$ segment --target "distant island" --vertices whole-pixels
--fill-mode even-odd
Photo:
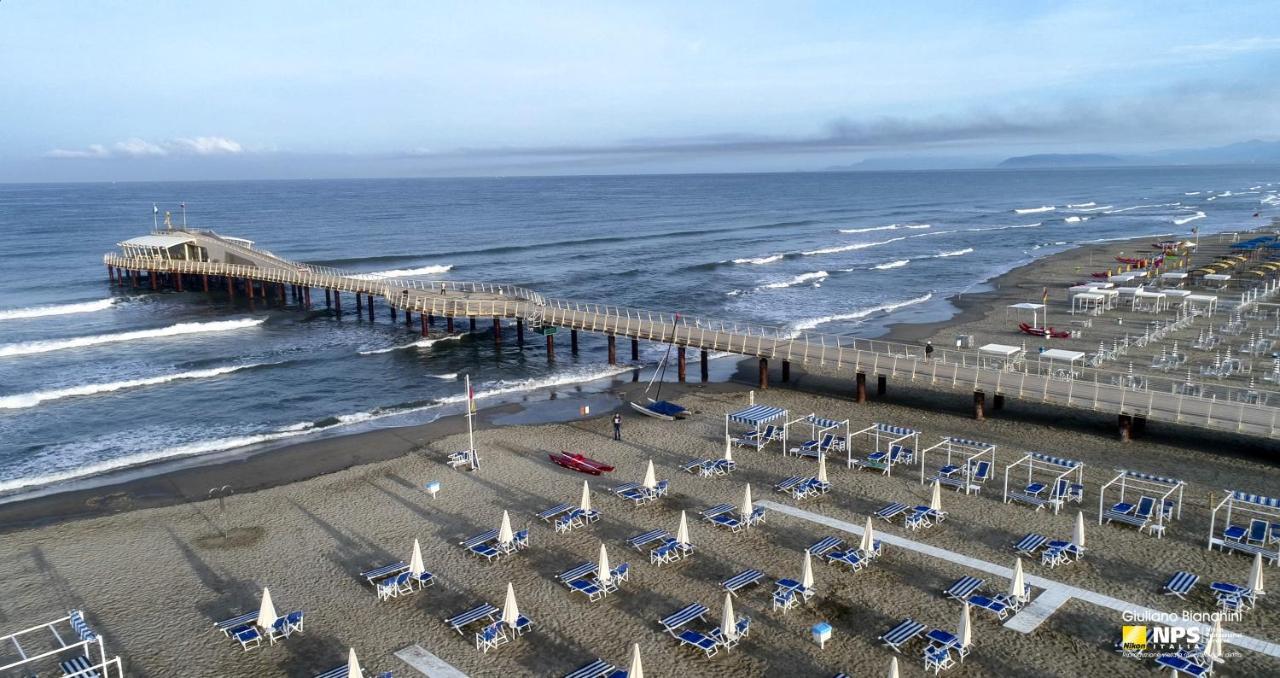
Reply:
[[[991,157],[950,155],[944,156],[913,155],[907,156],[879,156],[866,158],[854,163],[827,167],[825,171],[838,172],[958,169],[1031,169],[1054,168],[1096,168],[1150,166],[1242,165],[1280,165],[1280,141],[1253,140],[1209,148],[1172,149],[1136,154],[1119,155],[1104,153],[1044,153],[1009,157],[1002,160]]]
[[[1063,167],[1098,167],[1130,164],[1118,156],[1102,154],[1032,154],[1034,155],[1017,156],[1008,158],[999,163],[996,167],[1003,168],[1040,168]]]

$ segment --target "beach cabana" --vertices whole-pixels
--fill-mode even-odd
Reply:
[[[903,463],[914,463],[915,451],[919,449],[919,431],[890,424],[876,423],[852,434],[847,445],[847,466],[882,470],[887,475],[891,475],[892,465]],[[853,455],[854,440],[864,437],[868,440],[873,451],[864,458],[855,459]]]
[[[1106,308],[1108,296],[1100,291],[1089,288],[1085,288],[1088,290],[1077,293],[1072,296],[1072,305],[1071,314],[1101,315]]]
[[[1184,297],[1184,307],[1194,313],[1197,313],[1212,317],[1217,310],[1218,302],[1218,297],[1215,295],[1197,294],[1192,294]]]
[[[1045,304],[1041,303],[1025,302],[1019,303],[1008,305],[1006,311],[1006,322],[1008,319],[1010,311],[1015,312],[1015,320],[1022,318],[1025,314],[1030,313],[1032,327],[1041,327],[1040,320],[1044,314]]]
[[[736,424],[749,427],[751,431],[737,439],[740,445],[754,445],[758,450],[773,439],[781,440],[785,450],[786,445],[786,423],[788,411],[783,408],[764,405],[754,405],[745,409],[725,415],[725,435],[730,435],[730,424]],[[766,435],[771,429],[774,431],[771,435]]]
[[[1154,292],[1141,288],[1134,290],[1131,306],[1131,310],[1137,312],[1145,312],[1158,313],[1167,310],[1169,306],[1168,298],[1166,294],[1162,292]]]
[[[1047,369],[1041,371],[1044,374],[1065,379],[1075,378],[1077,366],[1082,366],[1087,355],[1082,352],[1054,348],[1042,351],[1038,355],[1039,361],[1043,364],[1047,363]]]
[[[947,461],[927,480],[935,480],[944,485],[963,491],[967,494],[980,491],[982,484],[994,474],[996,445],[989,443],[948,436],[942,438],[941,442],[920,451],[919,456],[921,471],[921,484],[926,483],[926,455],[935,451],[940,454],[945,453]]]
[[[1004,503],[1015,501],[1033,506],[1037,511],[1045,505],[1051,505],[1056,514],[1066,501],[1081,501],[1083,494],[1083,462],[1055,457],[1037,452],[1030,452],[1006,466],[1004,472]],[[1010,489],[1010,473],[1021,468],[1026,468],[1026,485],[1021,489]]]
[[[1012,370],[1017,363],[1021,361],[1023,349],[1017,346],[992,343],[984,345],[979,348],[979,359],[982,367],[1000,370]]]
[[[118,678],[124,676],[119,657],[107,659],[102,637],[91,629],[80,610],[71,610],[66,616],[12,633],[0,635],[0,645],[5,648],[4,660],[15,660],[0,666],[0,675],[32,675],[47,662],[58,661],[64,675],[99,675],[108,678]],[[233,625],[229,624],[224,632],[231,636],[232,625],[237,631],[257,615],[247,615],[231,621],[241,622]]]
[[[1134,525],[1140,530],[1146,529],[1158,537],[1163,535],[1167,520],[1179,519],[1186,482],[1181,480],[1152,475],[1135,471],[1118,470],[1117,475],[1099,489],[1099,524],[1117,522]],[[1118,488],[1116,502],[1108,505],[1107,493],[1110,488]]]
[[[784,445],[784,451],[799,456],[805,456],[817,458],[820,454],[843,450],[850,438],[850,423],[848,419],[842,420],[837,420],[820,417],[812,413],[786,423],[784,431],[793,432],[793,424],[806,424],[810,426],[812,436],[807,441],[797,447],[788,448]]]
[[[1211,551],[1216,546],[1224,551],[1231,550],[1251,555],[1260,554],[1273,565],[1280,564],[1280,511],[1280,499],[1226,489],[1225,496],[1212,508],[1208,546]],[[1220,520],[1219,513],[1224,513]],[[1217,531],[1220,524],[1221,532]]]

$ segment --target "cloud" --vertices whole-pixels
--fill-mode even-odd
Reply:
[[[237,155],[247,152],[240,142],[227,138],[216,136],[201,136],[192,138],[179,138],[166,141],[154,142],[135,137],[114,143],[110,145],[92,144],[83,149],[54,149],[45,154],[46,158],[63,159],[149,158],[173,156],[200,156]]]
[[[1206,43],[1179,46],[1171,50],[1175,53],[1202,56],[1225,56],[1247,53],[1280,50],[1280,38],[1272,37],[1250,37],[1237,39],[1222,40]]]

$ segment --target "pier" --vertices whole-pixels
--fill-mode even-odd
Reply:
[[[1121,437],[1139,434],[1149,420],[1272,438],[1280,432],[1280,408],[1248,401],[1230,387],[1194,395],[1178,393],[1176,379],[1151,378],[1136,386],[1123,372],[1085,367],[1066,377],[1038,359],[1011,365],[973,350],[939,348],[927,356],[923,346],[858,338],[609,305],[548,298],[530,289],[501,284],[380,277],[290,261],[254,246],[252,242],[198,229],[161,231],[120,243],[120,251],[103,256],[110,281],[117,285],[156,290],[163,286],[179,291],[225,291],[232,298],[241,293],[251,302],[291,299],[303,308],[313,308],[312,290],[322,290],[326,307],[341,315],[344,294],[354,295],[356,313],[375,319],[375,301],[381,302],[393,323],[401,311],[407,327],[418,316],[417,331],[427,337],[436,318],[444,319],[448,333],[462,317],[474,332],[479,318],[491,322],[495,342],[502,342],[502,320],[513,320],[520,346],[527,326],[545,335],[548,360],[554,360],[555,328],[569,331],[572,350],[577,350],[579,331],[606,336],[609,363],[617,364],[617,337],[631,339],[631,360],[638,359],[638,341],[669,343],[678,346],[678,378],[685,380],[687,350],[699,350],[701,379],[706,380],[709,352],[729,353],[758,359],[760,389],[768,388],[771,365],[778,368],[781,381],[789,382],[793,366],[847,375],[858,402],[865,402],[867,374],[876,375],[878,396],[886,393],[890,382],[908,382],[914,386],[972,394],[975,418],[987,417],[987,396],[992,396],[992,410],[1000,410],[1010,399],[1092,411],[1116,417]]]

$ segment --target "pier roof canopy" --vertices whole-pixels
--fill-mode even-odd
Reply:
[[[129,239],[118,244],[123,247],[128,246],[134,247],[155,248],[167,249],[179,245],[197,242],[194,237],[187,235],[148,235]]]

